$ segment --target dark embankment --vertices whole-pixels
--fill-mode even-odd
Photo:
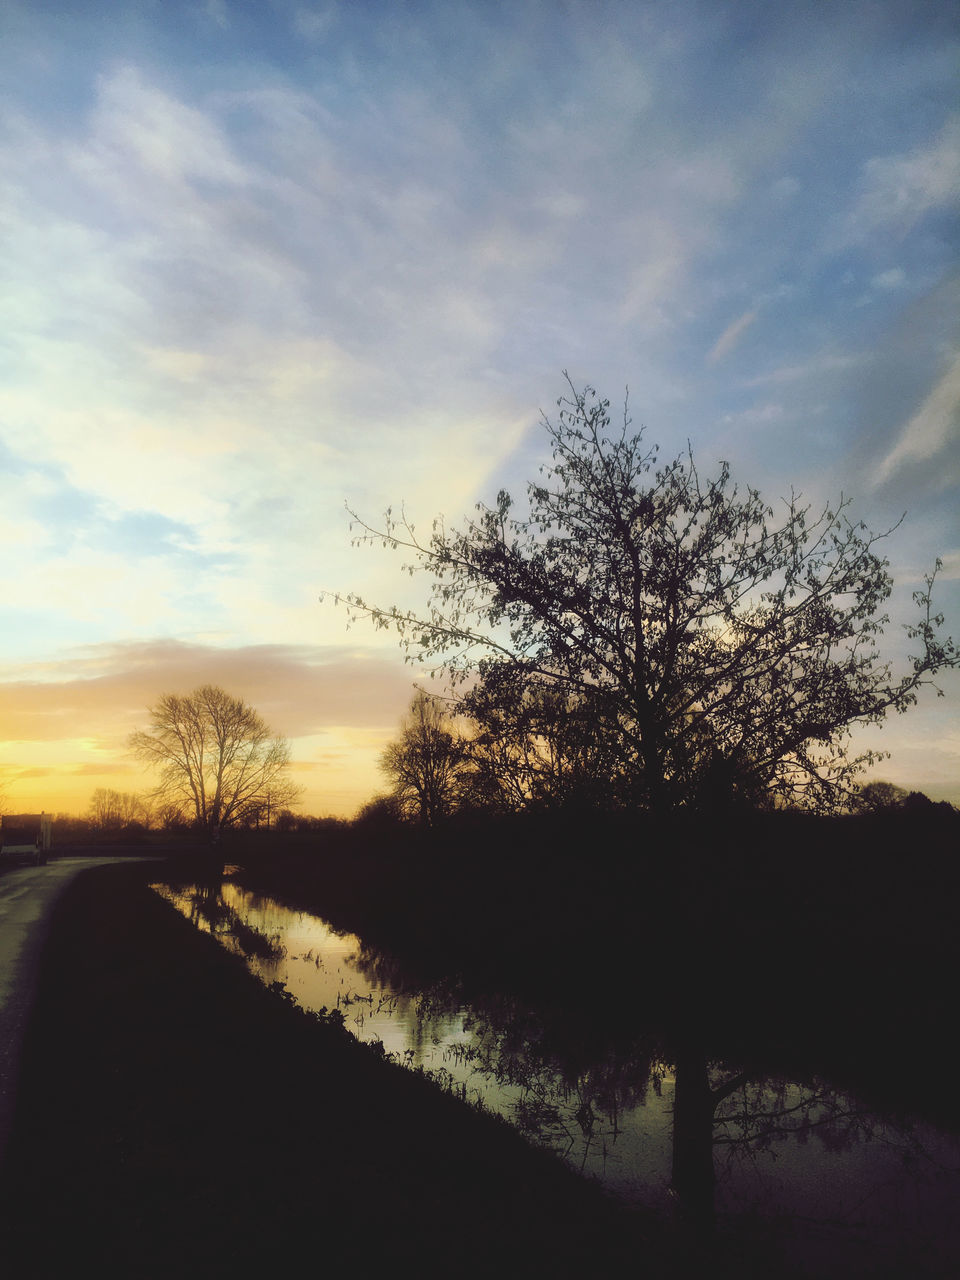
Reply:
[[[960,958],[956,914],[960,890],[960,814],[932,805],[928,811],[831,820],[772,814],[731,818],[721,823],[605,820],[577,815],[452,824],[440,832],[347,832],[305,845],[279,838],[238,848],[245,884],[319,913],[400,958],[420,982],[457,976],[471,997],[509,993],[536,1006],[559,1050],[596,1053],[610,1034],[658,1035],[668,1057],[676,1041],[695,1042],[710,1056],[763,1073],[824,1077],[890,1110],[917,1114],[945,1126],[960,1126],[960,1098],[952,1066],[954,984]],[[918,1088],[916,1062],[924,1062],[922,1087]]]
[[[142,867],[112,867],[85,873],[65,895],[54,919],[27,1041],[17,1113],[0,1188],[0,1261],[10,1280],[32,1277],[261,1277],[303,1268],[326,1273],[341,1265],[356,1277],[428,1271],[459,1276],[673,1274],[650,1227],[612,1207],[597,1189],[523,1143],[506,1126],[472,1112],[261,987],[233,960],[151,894]]]

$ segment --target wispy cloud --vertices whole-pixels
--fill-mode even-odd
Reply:
[[[887,290],[900,288],[905,283],[906,277],[904,270],[899,267],[893,267],[874,276],[871,281],[871,285],[875,288]]]
[[[741,385],[750,388],[768,385],[787,384],[813,378],[819,379],[828,374],[841,373],[862,366],[867,358],[862,355],[828,353],[814,358],[801,364],[789,364],[780,366],[742,380]]]
[[[960,197],[960,115],[953,115],[932,140],[903,153],[872,157],[863,164],[859,192],[845,222],[845,237],[848,243],[861,242],[885,232],[901,240],[928,214],[955,208]]]
[[[947,34],[956,25],[950,4],[926,4],[922,25],[896,7],[854,6],[824,21],[810,8],[768,7],[751,26],[749,46],[731,12],[696,5],[561,7],[538,0],[502,12],[482,3],[418,7],[379,22],[366,4],[240,6],[206,0],[187,6],[88,7],[70,23],[21,5],[1,44],[0,193],[3,221],[0,534],[6,551],[0,646],[10,689],[34,689],[51,725],[63,697],[61,770],[108,763],[80,728],[116,745],[127,707],[146,706],[150,673],[165,685],[201,673],[268,704],[274,663],[277,719],[315,763],[345,753],[370,773],[384,729],[352,678],[342,615],[318,605],[321,589],[356,589],[379,601],[416,601],[420,584],[399,576],[400,557],[350,547],[344,499],[371,517],[403,500],[422,530],[441,511],[454,522],[502,485],[520,491],[545,456],[537,417],[562,391],[562,368],[617,400],[629,383],[632,413],[669,454],[685,445],[729,458],[737,474],[827,484],[857,445],[888,503],[910,482],[927,505],[908,557],[919,565],[946,546],[951,381],[940,362],[950,331],[942,282],[956,259],[948,213],[956,194],[958,130]],[[407,679],[385,669],[369,683],[393,723]],[[81,675],[71,654],[86,644],[117,661]],[[32,738],[22,769],[46,768],[55,740]],[[387,637],[363,635],[360,662],[390,661]],[[16,694],[11,713],[25,732],[29,695]],[[357,704],[339,704],[331,673],[337,678]],[[109,715],[83,697],[98,687]],[[31,663],[51,663],[51,673],[32,679]],[[155,665],[137,666],[137,644]]]
[[[960,353],[958,353],[942,377],[926,397],[917,411],[904,426],[894,446],[876,467],[872,479],[874,487],[882,487],[902,468],[912,465],[935,462],[937,470],[936,487],[940,488],[960,482]]]
[[[725,328],[709,352],[707,358],[708,364],[714,364],[722,360],[733,351],[742,337],[753,324],[759,313],[756,307],[742,314]]]

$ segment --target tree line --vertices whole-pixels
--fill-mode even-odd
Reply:
[[[504,814],[526,810],[593,809],[604,792],[575,750],[567,754],[569,726],[561,723],[558,735],[552,738],[549,725],[539,722],[537,736],[530,735],[520,752],[505,752],[485,732],[483,726],[449,713],[445,700],[418,689],[396,737],[381,754],[378,764],[389,789],[363,806],[357,818],[362,822],[408,822],[433,827],[452,817],[473,813]],[[850,790],[842,809],[851,814],[904,813],[922,817],[935,811],[955,813],[954,807],[884,780],[872,780]],[[765,806],[742,802],[738,811],[726,796],[725,815]]]

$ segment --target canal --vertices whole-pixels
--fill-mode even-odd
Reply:
[[[506,995],[477,1004],[466,1003],[453,982],[422,989],[409,981],[400,963],[316,915],[292,909],[225,879],[218,892],[190,885],[156,884],[155,890],[194,924],[244,959],[252,974],[312,1011],[341,1018],[348,1032],[474,1106],[494,1112],[626,1200],[705,1228],[718,1219],[787,1237],[806,1274],[826,1277],[874,1274],[947,1275],[960,1261],[960,1227],[956,1210],[960,1188],[960,1140],[931,1126],[872,1112],[857,1096],[837,1091],[822,1080],[760,1077],[698,1055],[696,1046],[675,1051],[672,1062],[642,1027],[625,1026],[618,1041],[631,1047],[615,1055],[578,1046],[572,1055],[547,1044],[537,1009],[520,1007]]]

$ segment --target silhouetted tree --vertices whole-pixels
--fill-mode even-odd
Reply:
[[[403,719],[399,738],[386,747],[379,760],[380,771],[390,780],[393,795],[403,816],[416,819],[426,825],[432,825],[448,816],[456,806],[460,797],[466,756],[463,742],[438,700],[421,691],[413,698],[408,715]]]
[[[902,808],[908,793],[904,789],[892,783],[881,780],[876,780],[865,784],[858,789],[855,800],[856,808],[866,812],[878,812]]]
[[[53,824],[54,837],[57,845],[72,843],[86,843],[95,838],[96,834],[93,824],[89,818],[63,812],[59,812],[54,815]]]
[[[295,802],[301,790],[288,780],[289,746],[283,738],[273,736],[262,718],[249,706],[215,686],[206,685],[185,696],[166,694],[150,709],[152,732],[136,731],[130,738],[131,751],[141,760],[159,770],[160,779],[154,795],[168,824],[174,812],[184,814],[200,827],[212,832],[217,828],[240,824],[265,810],[268,799],[278,810]]]
[[[366,802],[358,811],[354,819],[355,825],[375,830],[387,830],[402,823],[403,817],[400,804],[394,795],[379,795]]]
[[[461,714],[469,720],[472,732],[465,745],[472,767],[467,793],[477,807],[508,811],[528,807],[550,808],[573,804],[593,806],[624,789],[624,773],[606,738],[591,717],[589,705],[557,688],[531,687],[519,672],[504,662],[489,678],[468,691],[458,704]]]
[[[599,758],[616,761],[622,801],[659,810],[701,805],[701,796],[727,789],[827,810],[848,799],[853,781],[880,753],[850,754],[850,730],[907,710],[937,671],[960,662],[954,641],[942,638],[931,596],[939,563],[914,595],[919,617],[906,631],[918,649],[905,673],[896,677],[876,651],[893,582],[878,547],[884,537],[849,519],[847,498],[817,513],[792,494],[778,519],[756,490],[738,491],[724,462],[713,480],[702,479],[689,452],[662,466],[624,410],[622,426],[612,430],[608,404],[590,388],[578,392],[568,380],[570,395],[559,400],[557,424],[544,417],[553,457],[529,487],[527,512],[518,518],[506,491],[457,531],[436,520],[429,538],[418,535],[403,513],[376,529],[351,511],[358,542],[379,542],[412,556],[405,568],[433,576],[430,600],[424,612],[371,604],[356,595],[338,596],[352,614],[397,630],[408,657],[444,668],[453,683],[467,680],[464,706],[519,684],[530,699],[552,694],[567,700],[604,746]]]
[[[298,816],[289,808],[284,808],[277,813],[275,821],[275,826],[277,830],[284,833],[288,833],[297,829]]]
[[[120,830],[136,825],[145,828],[150,825],[151,813],[149,804],[139,795],[106,788],[97,788],[92,795],[89,811],[89,817],[94,827],[99,831]]]
[[[917,816],[929,816],[941,807],[924,793],[915,790],[904,795],[901,804],[902,811]]]
[[[156,827],[168,835],[185,835],[189,829],[189,822],[183,810],[179,804],[167,801],[159,803],[154,811]]]

